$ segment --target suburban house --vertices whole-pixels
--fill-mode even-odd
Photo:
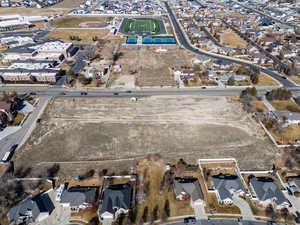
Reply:
[[[132,197],[133,193],[133,189],[130,184],[126,183],[127,184],[118,184],[110,185],[104,189],[102,197],[102,203],[100,207],[99,208],[99,216],[101,221],[105,219],[110,219],[115,220],[118,216],[119,215],[123,213],[127,213],[131,207]]]
[[[98,188],[94,187],[75,186],[68,189],[69,190],[65,189],[62,193],[60,198],[60,202],[63,207],[70,207],[72,211],[77,212],[81,209],[85,209],[91,207],[94,202],[96,201],[97,191]]]
[[[290,177],[287,183],[287,187],[290,189],[293,194],[298,193],[300,193],[300,176],[292,178],[291,179]]]
[[[226,174],[222,174],[221,172],[221,174],[213,176],[212,177],[213,182],[217,198],[220,204],[231,204],[233,203],[232,196],[233,193],[237,193],[239,195],[244,195],[246,191],[245,190],[243,185],[239,177],[234,175]]]
[[[287,126],[293,124],[299,125],[300,123],[300,113],[295,112],[283,111],[272,111],[272,112],[274,116],[278,121],[282,122]]]
[[[274,202],[279,207],[285,207],[289,206],[289,203],[276,183],[272,178],[268,177],[257,177],[253,176],[249,178],[249,182],[252,192],[252,197],[254,200],[258,200],[260,204],[266,206],[269,204]]]
[[[8,218],[10,222],[10,223],[19,224],[24,224],[24,222],[39,222],[43,220],[49,216],[54,209],[55,208],[48,194],[49,193],[41,193],[34,196],[29,197],[24,200],[11,209],[10,210],[8,214]]]
[[[175,195],[177,200],[183,200],[190,199],[193,204],[194,204],[198,203],[203,204],[203,195],[199,182],[197,178],[189,177],[180,178],[182,177],[176,177],[173,182],[173,187]]]

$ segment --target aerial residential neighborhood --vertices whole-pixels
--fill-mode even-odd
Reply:
[[[0,0],[0,225],[238,225],[300,225],[300,3],[296,0],[127,0]]]

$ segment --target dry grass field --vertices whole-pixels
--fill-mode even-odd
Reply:
[[[107,35],[109,31],[107,30],[99,30],[87,29],[83,30],[77,29],[55,29],[46,36],[45,39],[60,39],[66,42],[78,43],[83,44],[91,44],[96,43],[91,39],[96,36],[99,38],[102,38],[106,36]],[[70,40],[70,36],[77,36],[81,39],[80,41],[74,40]]]
[[[247,45],[247,43],[237,35],[237,34],[230,30],[227,30],[220,34],[221,38],[220,37],[221,43],[221,44],[234,48],[245,48]]]
[[[115,171],[127,169],[134,165],[136,160],[140,160],[150,154],[159,153],[167,162],[183,158],[191,163],[195,163],[197,158],[218,157],[235,157],[243,169],[261,169],[270,167],[275,158],[272,145],[266,137],[261,136],[258,131],[260,127],[242,110],[240,104],[236,102],[230,102],[225,98],[184,98],[162,97],[150,97],[148,98],[141,98],[136,102],[132,102],[127,98],[97,98],[81,99],[59,98],[49,105],[47,111],[43,116],[41,121],[24,147],[16,156],[14,161],[17,168],[32,166],[32,173],[39,173],[42,168],[49,167],[56,162],[60,163],[61,168],[60,173],[67,176],[81,174],[89,169],[114,168]]]
[[[277,143],[282,144],[294,144],[295,142],[295,140],[300,140],[300,127],[297,125],[290,125],[287,127],[283,128],[281,132],[277,132],[271,131],[273,137],[276,139]]]
[[[300,113],[300,108],[296,103],[291,100],[273,100],[269,102],[273,105],[272,106],[277,110],[286,111],[293,111],[291,112],[295,111]]]
[[[37,15],[44,16],[63,15],[70,11],[70,9],[60,8],[40,8],[42,9],[34,8],[11,8],[13,7],[8,8],[0,7],[0,15],[11,14],[19,14],[25,16],[35,16]]]
[[[254,85],[255,86],[277,86],[279,85],[278,81],[277,81],[271,77],[265,74],[260,74],[259,76],[259,80],[258,84]]]
[[[53,8],[65,8],[72,9],[76,7],[85,2],[84,0],[64,0],[59,3],[52,6],[50,7]]]
[[[57,28],[79,28],[82,23],[91,22],[103,23],[106,22],[107,18],[105,17],[97,17],[79,16],[65,16],[67,17],[59,18],[51,22],[51,26]]]

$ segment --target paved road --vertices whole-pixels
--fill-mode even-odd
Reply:
[[[224,60],[233,63],[244,65],[260,70],[265,73],[271,76],[275,79],[279,81],[284,87],[296,87],[296,85],[288,80],[283,78],[277,73],[272,70],[256,65],[251,62],[226,56],[221,55],[213,53],[198,49],[192,46],[187,39],[178,22],[172,10],[169,6],[168,3],[165,2],[166,7],[174,29],[178,40],[183,47],[192,52],[199,55],[203,55],[207,56],[211,58]]]
[[[38,118],[40,117],[43,110],[47,104],[49,99],[49,97],[40,97],[39,103],[36,106],[34,110],[29,116],[24,123],[21,129],[15,133],[8,136],[0,141],[0,159],[4,158],[5,153],[9,151],[16,151],[20,145],[22,145],[26,140],[29,136],[35,125]]]

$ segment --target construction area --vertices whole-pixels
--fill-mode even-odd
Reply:
[[[224,98],[194,98],[158,97],[140,98],[136,102],[129,98],[89,98],[83,99],[57,98],[50,103],[40,122],[23,148],[16,155],[14,160],[16,168],[26,168],[30,165],[32,175],[39,176],[39,171],[56,163],[60,164],[60,175],[65,176],[75,175],[91,169],[113,168],[117,172],[121,170],[130,169],[137,161],[151,154],[159,153],[163,159],[171,162],[183,158],[191,163],[196,163],[196,159],[201,158],[236,157],[243,169],[268,169],[276,156],[272,146],[268,139],[262,135],[261,129],[242,109],[238,102]]]

